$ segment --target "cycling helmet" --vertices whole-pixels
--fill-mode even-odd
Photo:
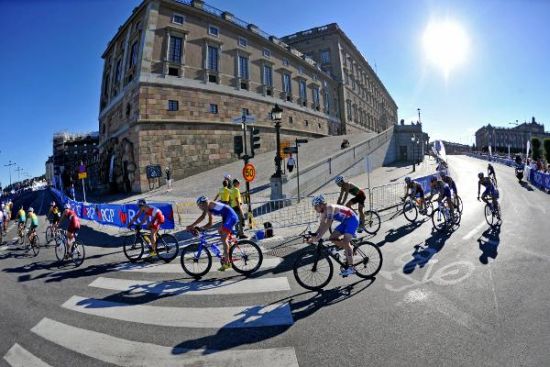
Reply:
[[[326,201],[323,195],[317,195],[319,196],[315,196],[312,200],[312,205],[315,206],[326,203]]]
[[[229,180],[231,180],[231,175],[226,173],[224,176],[224,179]]]
[[[338,185],[342,183],[343,181],[344,183],[344,177],[340,175],[335,178],[335,183]]]
[[[484,173],[483,172],[479,172],[478,175],[478,176],[480,179],[484,177]]]
[[[28,212],[34,212],[34,209],[31,207],[29,207]]]
[[[52,206],[56,206],[56,202],[54,201],[52,201],[50,205]]]
[[[65,209],[71,209],[71,207],[69,203],[66,203],[64,206]]]
[[[203,196],[198,197],[196,201],[197,206],[198,205],[202,203],[204,203],[208,201],[208,198],[207,197],[203,195]]]
[[[137,201],[137,205],[140,207],[143,206],[147,204],[145,199],[140,199]]]
[[[405,179],[404,179],[407,184],[409,184],[411,182],[411,178],[409,177],[405,177]]]

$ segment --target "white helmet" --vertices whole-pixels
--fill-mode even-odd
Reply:
[[[344,180],[344,177],[340,175],[334,178],[336,179],[334,180],[337,185],[341,184]]]
[[[313,197],[312,201],[312,205],[315,206],[322,204],[326,204],[326,201],[323,195],[319,195],[314,197]]]
[[[204,203],[208,201],[208,198],[207,197],[203,195],[203,196],[198,197],[196,200],[196,204],[198,205],[202,203]]]

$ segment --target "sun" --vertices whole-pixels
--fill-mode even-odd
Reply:
[[[434,21],[429,23],[424,32],[423,37],[423,43],[426,57],[432,63],[441,68],[446,78],[448,77],[451,71],[459,65],[465,62],[467,58],[469,46],[469,42],[468,37],[462,26],[458,23],[450,20]]]

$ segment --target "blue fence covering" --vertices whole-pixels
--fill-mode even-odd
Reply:
[[[73,200],[69,198],[61,192],[50,187],[50,190],[58,202],[64,205],[68,203],[81,219],[93,221],[100,224],[121,227],[126,227],[130,221],[138,211],[138,206],[135,204],[122,204],[84,203]],[[172,205],[168,203],[150,203],[150,205],[159,209],[164,215],[165,221],[161,226],[162,229],[175,229],[174,214]],[[152,218],[146,218],[147,223]]]

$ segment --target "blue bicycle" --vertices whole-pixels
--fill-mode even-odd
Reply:
[[[212,265],[212,254],[221,260],[223,252],[217,245],[216,242],[223,246],[217,233],[209,233],[202,231],[199,234],[199,243],[194,243],[183,248],[180,259],[183,270],[192,277],[199,278],[208,273]],[[248,240],[237,240],[235,236],[230,236],[229,244],[230,242],[229,258],[231,266],[237,273],[248,275],[259,269],[263,260],[263,255],[261,249],[254,241]],[[216,237],[218,241],[208,241]]]

